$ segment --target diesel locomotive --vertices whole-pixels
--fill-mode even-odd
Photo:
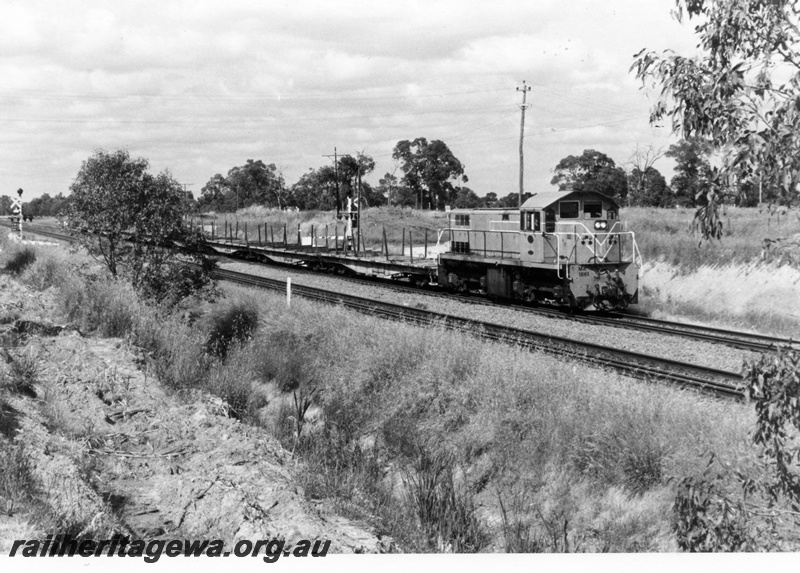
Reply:
[[[622,309],[638,301],[638,281],[641,259],[634,235],[618,218],[619,206],[613,199],[600,193],[583,191],[553,191],[534,194],[517,209],[454,209],[449,212],[447,233],[450,239],[449,252],[440,253],[438,263],[438,284],[459,292],[480,292],[491,297],[593,310]]]

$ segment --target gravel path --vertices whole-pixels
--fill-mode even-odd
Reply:
[[[656,356],[687,361],[696,364],[734,372],[740,371],[744,360],[754,358],[757,354],[720,345],[629,329],[591,325],[562,318],[549,317],[512,309],[505,309],[487,304],[476,304],[474,298],[468,303],[457,298],[450,299],[418,293],[403,293],[376,285],[356,283],[333,276],[303,270],[240,262],[222,261],[220,268],[281,280],[291,276],[293,284],[318,288],[392,303],[418,307],[422,305],[428,310],[523,329],[614,347]]]

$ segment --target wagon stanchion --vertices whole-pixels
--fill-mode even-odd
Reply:
[[[211,226],[211,238],[213,242],[215,239],[215,223],[212,219]]]
[[[284,230],[283,239],[284,247],[285,249],[288,245],[287,230],[287,226],[285,222],[284,226]]]
[[[236,219],[235,224],[236,222],[235,233],[235,238],[238,242],[239,228],[238,219]]]
[[[244,225],[245,244],[248,246],[249,246],[248,230],[247,223],[246,221]]]
[[[424,258],[427,259],[428,251],[428,230],[426,226],[425,231],[424,252]]]
[[[385,256],[387,261],[390,261],[389,257],[388,244],[386,232],[385,227],[384,227],[382,232],[383,236],[383,244]]]
[[[401,250],[401,257],[405,257],[405,241],[406,231],[404,227],[403,229],[402,237]]]
[[[329,250],[329,229],[327,224],[325,227],[325,247],[326,251]]]
[[[258,237],[258,245],[260,246],[262,245],[261,234],[261,225],[259,224],[257,225]]]
[[[411,231],[409,229],[409,250],[410,260],[413,264],[413,236]]]
[[[298,247],[302,246],[300,224],[298,223],[297,229]]]
[[[313,249],[315,246],[315,228],[313,224],[311,227],[311,238],[310,245]]]

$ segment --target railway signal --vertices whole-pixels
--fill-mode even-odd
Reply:
[[[17,192],[19,197],[12,197],[12,213],[17,217],[18,223],[18,230],[19,238],[22,239],[22,224],[23,220],[22,203],[22,195],[23,191],[20,187]]]

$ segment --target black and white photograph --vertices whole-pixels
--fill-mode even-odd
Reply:
[[[7,570],[322,570],[407,571],[412,569],[658,571],[795,567],[800,544],[800,0],[414,1],[227,0],[0,0],[0,568]]]

